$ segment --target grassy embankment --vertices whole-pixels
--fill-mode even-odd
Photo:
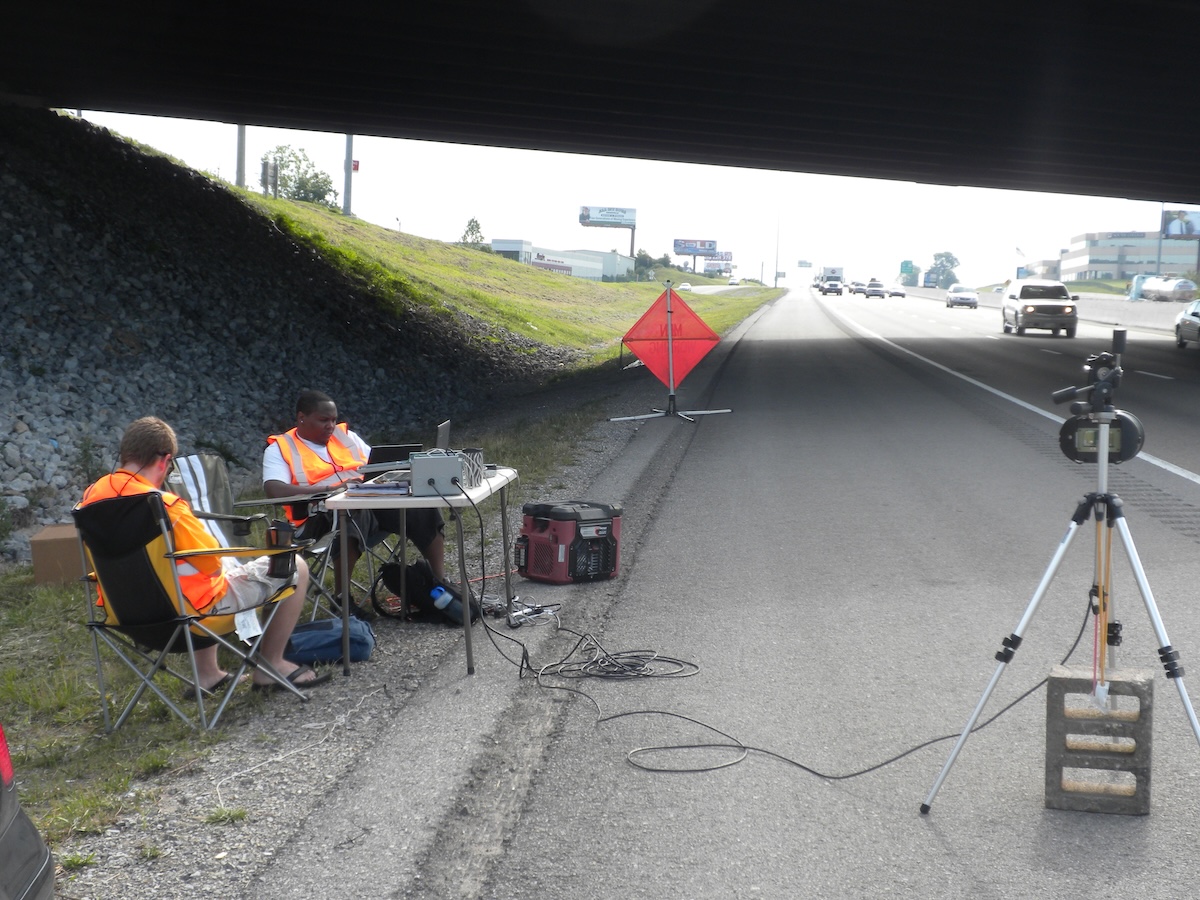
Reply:
[[[200,736],[180,724],[157,700],[144,701],[122,730],[109,736],[102,729],[82,587],[34,586],[29,567],[0,574],[0,707],[20,782],[20,794],[45,835],[54,843],[74,833],[98,833],[123,814],[154,801],[154,791],[132,790],[139,778],[178,771],[222,738],[222,732]],[[661,284],[598,284],[553,274],[474,250],[393,232],[324,209],[248,196],[248,201],[315,250],[329,263],[369,286],[386,303],[423,303],[435,309],[461,311],[547,343],[581,349],[594,366],[616,358],[621,337],[661,291]],[[576,439],[596,416],[586,410],[568,410],[536,423],[520,422],[502,432],[471,434],[469,427],[460,436],[522,471],[522,482],[534,489],[572,460]],[[720,334],[782,292],[754,285],[707,295],[692,292],[685,299]],[[221,728],[245,727],[238,712],[252,713],[260,699],[242,690]],[[725,283],[684,273],[672,273],[696,285]],[[129,681],[114,670],[114,692],[127,687]],[[66,859],[68,865],[87,865],[87,860]]]

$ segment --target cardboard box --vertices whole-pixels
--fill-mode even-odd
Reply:
[[[73,524],[48,525],[31,539],[31,550],[35,584],[74,582],[84,575],[83,566],[76,528]]]

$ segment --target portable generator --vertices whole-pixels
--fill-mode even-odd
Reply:
[[[612,578],[618,574],[622,505],[573,500],[561,502],[528,503],[522,506],[523,522],[520,534],[515,543],[515,556],[519,574],[528,579],[558,584]]]

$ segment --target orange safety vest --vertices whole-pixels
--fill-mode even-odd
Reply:
[[[87,489],[79,505],[84,506],[106,499],[152,492],[160,493],[172,525],[175,551],[219,549],[220,545],[196,517],[184,499],[171,493],[159,490],[139,475],[123,469],[117,471],[100,479]],[[176,560],[176,566],[182,591],[195,611],[201,612],[225,594],[227,586],[219,557],[215,555],[187,560]]]
[[[283,459],[290,471],[292,484],[305,488],[311,488],[325,485],[334,486],[342,482],[341,472],[356,470],[368,461],[357,444],[349,436],[348,425],[339,422],[326,446],[332,461],[324,460],[298,437],[296,427],[281,435],[273,435],[268,438],[268,444],[277,442]],[[307,517],[297,515],[296,507],[304,508],[303,504],[285,505],[285,513],[294,526],[300,526]]]

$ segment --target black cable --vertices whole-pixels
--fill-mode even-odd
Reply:
[[[524,677],[525,670],[534,671],[527,646],[521,641],[511,636],[498,631],[489,625],[483,612],[482,596],[486,581],[485,531],[482,513],[474,501],[463,487],[458,478],[452,477],[450,482],[456,485],[475,511],[479,527],[480,539],[481,580],[480,619],[491,642],[498,653],[506,660],[518,668],[519,677]],[[496,641],[497,637],[510,641],[521,648],[521,656],[519,660],[515,660],[506,653]],[[469,617],[471,613],[471,594],[467,572],[461,574],[463,582],[467,584],[466,610],[464,614]],[[437,488],[431,478],[430,484],[451,511],[452,515],[461,515],[450,505],[449,501]]]
[[[577,688],[545,683],[544,676],[555,676],[568,680],[595,678],[622,680],[642,678],[670,678],[689,677],[700,672],[696,664],[663,655],[651,650],[635,650],[609,653],[592,634],[581,634],[563,626],[554,616],[559,629],[579,637],[570,651],[556,663],[548,663],[535,671],[538,687],[575,694],[587,699],[598,711],[597,725],[625,717],[657,715],[683,720],[727,739],[728,743],[698,743],[641,747],[629,751],[626,758],[630,764],[645,771],[669,773],[698,773],[714,771],[737,764],[753,753],[768,756],[829,781],[847,780],[877,771],[929,746],[960,737],[959,732],[927,740],[867,768],[841,774],[827,774],[769,749],[745,744],[732,735],[697,719],[671,711],[651,709],[635,710],[605,715],[598,702],[589,694]],[[717,763],[691,767],[649,765],[641,761],[642,757],[668,752],[733,750],[733,758]],[[489,627],[481,611],[481,619],[498,653],[519,669],[519,677],[524,677],[525,671],[535,672],[525,643]],[[981,731],[1044,686],[1049,678],[1044,678],[984,721],[971,728],[971,734]],[[1084,617],[1075,639],[1062,660],[1065,665],[1079,646],[1093,610],[1090,594]],[[506,655],[494,639],[498,635],[519,645],[523,651],[519,662]],[[480,530],[481,577],[486,578],[486,561],[483,546],[485,536],[482,515],[473,500],[463,491],[476,512]],[[584,659],[572,660],[579,653],[587,653]]]
[[[895,763],[917,751],[943,741],[959,738],[959,732],[925,741],[881,762],[857,771],[835,775],[825,773],[771,750],[745,744],[736,738],[704,722],[676,712],[648,709],[598,716],[597,724],[620,718],[638,715],[660,715],[684,720],[728,739],[729,743],[702,743],[643,747],[630,750],[626,760],[636,767],[652,772],[695,773],[718,770],[739,763],[753,752],[772,757],[821,778],[832,781],[845,780],[861,776]],[[736,756],[726,761],[697,767],[655,766],[639,761],[642,756],[688,750],[731,750]],[[582,677],[592,674],[593,666],[586,664],[564,665],[586,642],[593,643],[608,659],[612,659],[591,635],[581,635],[578,642],[561,662],[543,667],[539,672],[539,686],[578,694],[589,700],[600,713],[604,712],[595,699],[583,691],[573,688],[542,684],[542,673],[558,674],[564,677]],[[1042,679],[986,720],[971,729],[972,734],[988,726],[1046,684],[1049,679]],[[1077,649],[1085,631],[1092,609],[1090,598],[1079,632],[1061,663],[1066,663]],[[599,668],[600,677],[610,677],[607,663]],[[648,651],[632,651],[640,655]]]

